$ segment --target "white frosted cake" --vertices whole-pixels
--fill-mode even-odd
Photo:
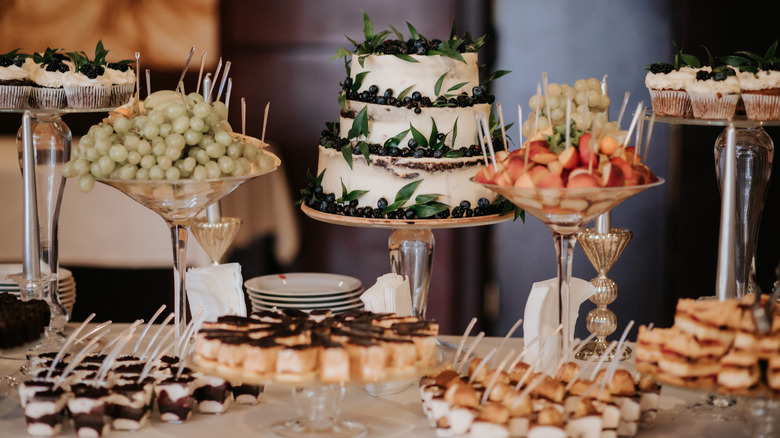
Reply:
[[[303,192],[305,205],[324,212],[352,216],[395,219],[469,217],[500,213],[504,206],[495,193],[470,181],[485,161],[479,142],[475,114],[490,120],[494,96],[489,95],[485,84],[480,84],[477,50],[483,45],[484,37],[473,42],[469,34],[461,38],[454,35],[445,41],[425,39],[410,25],[411,39],[386,39],[390,31],[374,34],[373,26],[366,26],[365,41],[352,52],[341,49],[337,55],[346,58],[347,77],[338,96],[341,109],[339,123],[327,126],[320,139],[317,176],[310,176],[310,184]],[[404,38],[397,31],[395,38]],[[494,146],[504,146],[500,140]]]

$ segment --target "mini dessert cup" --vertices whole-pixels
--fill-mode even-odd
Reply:
[[[243,384],[239,385],[231,385],[231,392],[236,403],[243,405],[255,405],[259,403],[264,391],[264,385],[254,385]]]
[[[108,386],[97,383],[86,383],[73,384],[72,389],[73,396],[69,399],[67,404],[71,415],[74,429],[78,437],[87,438],[101,437],[107,433],[110,428],[109,406],[110,394]]]
[[[152,397],[152,385],[133,383],[117,384],[112,387],[111,403],[112,405],[111,414],[111,420],[112,428],[118,430],[140,430],[147,422],[150,415],[150,405]]]
[[[727,119],[734,116],[740,96],[739,94],[724,94],[720,93],[702,94],[693,93],[690,95],[694,118],[702,119]]]
[[[174,423],[183,422],[190,418],[195,404],[195,399],[193,395],[194,378],[191,376],[185,376],[177,377],[173,376],[163,380],[156,385],[155,390],[160,417],[163,422],[172,422]]]
[[[661,90],[649,89],[653,112],[657,116],[689,118],[693,117],[693,112],[690,98],[687,92],[683,90]]]
[[[28,402],[39,392],[47,391],[52,389],[55,383],[55,379],[47,379],[40,377],[21,382],[18,388],[20,400],[22,408],[25,408]]]
[[[67,402],[68,394],[63,388],[52,388],[37,392],[28,400],[24,409],[27,428],[28,433],[33,436],[41,436],[48,437],[58,435],[61,430],[65,417],[65,407]]]
[[[197,377],[196,388],[194,392],[195,398],[198,403],[198,409],[200,413],[217,414],[225,413],[231,404],[231,397],[230,384],[225,380],[221,378],[212,376]]]
[[[110,87],[98,85],[94,86],[74,86],[66,85],[64,87],[67,98],[67,103],[70,108],[107,108],[110,97]]]
[[[0,85],[0,109],[15,109],[28,107],[28,103],[31,87],[24,85]]]

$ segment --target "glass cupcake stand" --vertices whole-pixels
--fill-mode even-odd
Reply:
[[[780,127],[780,121],[760,121],[747,119],[743,116],[737,116],[731,120],[713,120],[655,117],[656,122],[678,125],[701,126],[724,126],[724,130],[717,138],[714,151],[717,177],[720,185],[722,201],[721,208],[715,298],[722,300],[740,298],[748,293],[761,292],[755,282],[755,259],[757,238],[769,180],[771,174],[774,148],[772,140],[762,127]],[[716,388],[701,391],[711,394],[707,399],[714,400],[713,414],[715,418],[724,415],[722,407],[734,406],[734,396],[740,396],[741,400],[737,404],[742,406],[733,415],[741,415],[748,428],[747,433],[752,437],[774,437],[780,435],[780,399],[771,391],[757,390],[742,394],[721,392]],[[647,119],[652,116],[648,111]]]

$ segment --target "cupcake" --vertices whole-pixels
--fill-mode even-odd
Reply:
[[[123,61],[107,64],[105,72],[111,84],[109,101],[108,105],[111,107],[116,107],[124,105],[129,101],[134,89],[136,78],[135,73],[130,66],[131,60],[123,60]]]
[[[690,96],[694,117],[701,119],[727,119],[733,117],[740,97],[740,83],[734,70],[729,67],[718,67],[709,72],[703,70],[696,73],[696,79],[687,89]]]
[[[648,72],[645,79],[645,84],[650,94],[653,112],[657,116],[689,118],[693,117],[690,99],[686,90],[695,80],[695,76],[700,69],[710,71],[709,67],[702,67],[699,61],[695,56],[683,53],[675,44],[674,64],[662,63],[652,63],[647,68]]]
[[[0,55],[0,108],[6,109],[21,108],[26,107],[30,90],[29,83],[29,75],[22,67],[25,60],[29,55],[18,53],[19,48],[8,53]]]
[[[747,117],[752,120],[780,120],[780,70],[762,70],[755,72],[742,71],[738,74],[741,90],[741,96],[744,104]]]
[[[47,48],[43,54],[36,53],[24,63],[23,68],[27,70],[32,87],[29,98],[30,106],[34,108],[62,108],[66,106],[67,102],[62,82],[64,74],[73,70],[73,63],[66,55],[58,53],[60,49]]]
[[[91,61],[83,51],[68,53],[75,65],[74,71],[66,73],[63,79],[63,84],[67,98],[68,106],[74,108],[103,108],[108,106],[110,98],[111,82],[106,72],[105,63],[105,57],[108,52],[104,48],[100,40],[95,49],[94,57]]]

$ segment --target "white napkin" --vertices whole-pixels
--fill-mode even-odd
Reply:
[[[229,314],[246,316],[247,312],[242,285],[241,267],[237,262],[219,265],[191,268],[187,272],[187,293],[190,310],[193,315],[203,307],[203,321],[216,321],[218,316]]]
[[[394,273],[389,273],[378,278],[376,284],[365,291],[360,297],[363,302],[366,310],[377,313],[394,313],[400,316],[411,316],[413,311],[412,309],[411,292],[409,282],[406,278]]]
[[[538,358],[546,340],[558,328],[558,291],[557,278],[547,280],[534,283],[525,308],[523,324],[524,332],[524,345],[529,346],[524,361],[531,364]],[[570,284],[570,297],[571,307],[570,322],[573,334],[581,304],[593,295],[597,290],[590,282],[578,278],[572,278]],[[547,348],[541,362],[543,371],[557,365],[557,352],[555,344]],[[540,340],[534,341],[537,337]]]

